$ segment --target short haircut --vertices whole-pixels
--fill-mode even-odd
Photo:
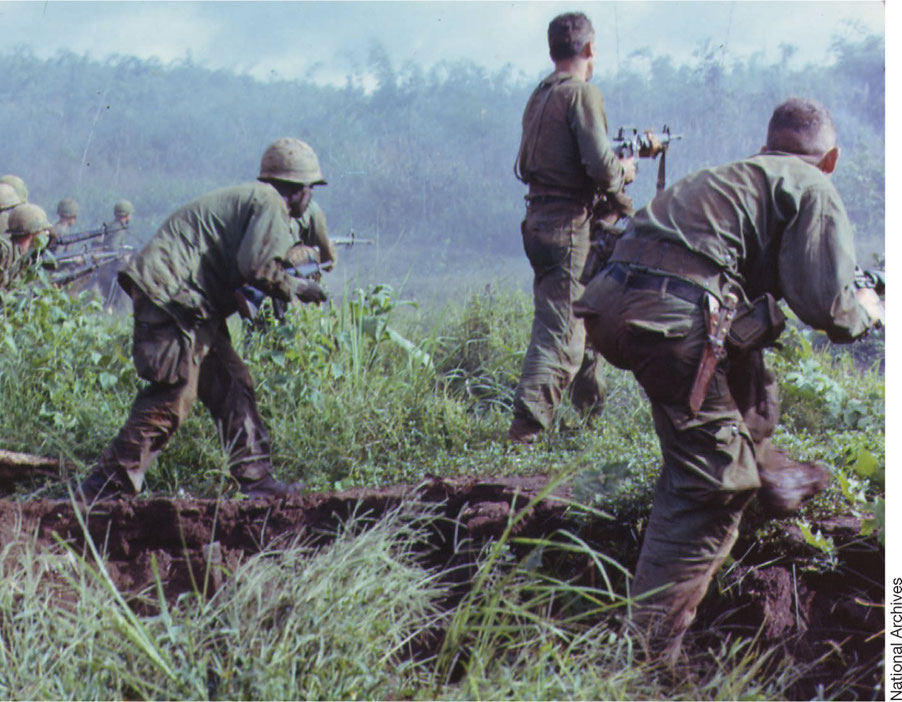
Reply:
[[[768,125],[766,147],[769,151],[778,151],[811,156],[821,156],[835,146],[837,132],[831,116],[826,107],[817,101],[796,97],[791,97],[776,107]]]
[[[553,61],[563,60],[576,57],[588,43],[594,39],[594,29],[586,14],[579,12],[560,14],[550,22],[548,29],[548,39],[550,55]]]

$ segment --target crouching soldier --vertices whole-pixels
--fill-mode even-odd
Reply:
[[[635,621],[653,653],[672,664],[677,661],[683,637],[712,578],[733,547],[744,509],[754,495],[775,513],[787,514],[826,486],[828,475],[823,465],[796,463],[768,443],[779,417],[775,378],[764,366],[762,348],[777,338],[785,323],[775,301],[782,297],[803,322],[826,332],[833,342],[848,343],[864,335],[882,315],[882,304],[872,290],[856,289],[853,232],[839,195],[829,179],[839,155],[834,124],[826,108],[814,101],[792,98],[775,108],[762,152],[744,160],[690,174],[640,209],[614,250],[608,265],[590,282],[575,310],[584,318],[591,343],[615,366],[631,370],[648,395],[664,461],[636,570],[633,595],[655,592],[636,609]]]
[[[295,489],[273,478],[268,435],[257,408],[252,381],[247,368],[233,349],[225,321],[236,309],[234,290],[249,284],[284,302],[295,296],[306,302],[320,302],[326,297],[316,283],[291,276],[286,255],[293,242],[288,215],[300,216],[311,200],[313,185],[324,183],[316,155],[306,143],[289,137],[274,142],[263,154],[259,181],[213,191],[180,208],[165,221],[151,240],[119,274],[119,282],[132,299],[134,315],[133,358],[138,374],[150,383],[139,392],[127,421],[109,447],[101,455],[92,474],[79,485],[85,501],[140,492],[148,466],[185,419],[196,396],[200,398],[218,424],[223,443],[229,452],[230,469],[242,492],[251,497],[286,496]]]
[[[8,290],[14,283],[36,259],[36,254],[33,250],[39,237],[45,235],[49,238],[51,225],[44,210],[37,205],[25,203],[14,207],[10,212],[5,236],[0,236],[0,290]]]

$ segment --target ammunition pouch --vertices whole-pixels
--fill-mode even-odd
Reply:
[[[731,352],[743,354],[752,351],[775,345],[777,339],[785,328],[786,318],[772,294],[766,293],[750,303],[745,301],[739,305],[726,339],[726,345]]]

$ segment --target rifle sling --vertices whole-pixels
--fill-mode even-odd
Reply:
[[[712,260],[690,250],[684,246],[666,241],[657,241],[649,242],[633,238],[622,238],[617,241],[608,264],[619,263],[642,269],[648,269],[688,280],[710,292],[721,301],[726,281],[725,270]]]

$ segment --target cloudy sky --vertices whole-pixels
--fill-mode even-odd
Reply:
[[[39,56],[50,56],[63,49],[100,58],[115,54],[157,57],[164,62],[188,57],[206,67],[234,69],[262,79],[308,77],[319,82],[341,82],[354,65],[364,63],[374,40],[384,45],[396,66],[412,60],[428,67],[438,61],[468,58],[493,70],[509,63],[531,78],[548,66],[544,33],[550,18],[561,11],[583,9],[595,23],[602,65],[616,66],[643,48],[687,62],[706,40],[726,61],[763,51],[766,60],[776,60],[782,43],[797,46],[793,62],[824,62],[833,34],[884,33],[884,4],[876,0],[777,2],[736,1],[728,2],[328,2],[72,2],[31,0],[0,3],[0,30],[4,39],[1,51],[28,44]]]

